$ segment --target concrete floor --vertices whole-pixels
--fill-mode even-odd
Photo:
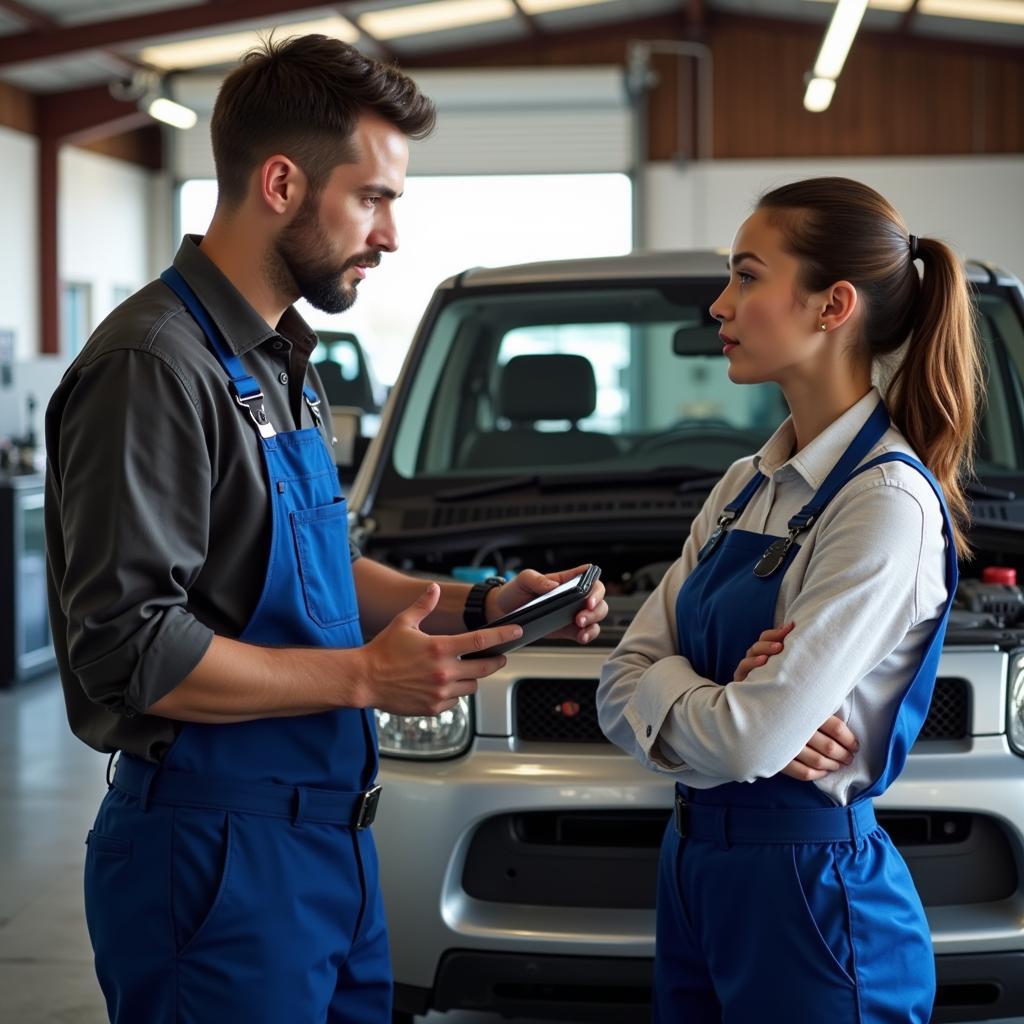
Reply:
[[[104,1024],[107,1019],[94,975],[82,907],[81,881],[85,837],[105,788],[105,759],[76,740],[68,729],[59,685],[55,677],[47,677],[0,694],[0,1024]],[[498,1017],[455,1013],[422,1018],[424,1024],[496,1024]],[[1003,1024],[1024,1024],[1022,1019]]]

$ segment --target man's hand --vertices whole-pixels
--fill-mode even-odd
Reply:
[[[454,636],[432,636],[420,630],[420,624],[436,607],[440,594],[440,587],[433,582],[412,605],[399,615],[362,649],[364,669],[363,705],[401,715],[437,715],[456,706],[459,698],[477,691],[477,681],[501,669],[507,663],[504,656],[460,661],[461,655],[483,650],[518,638],[523,633],[520,626],[487,628]]]
[[[511,581],[488,592],[485,610],[489,621],[496,619],[515,610],[535,597],[549,593],[561,584],[569,581],[585,572],[590,565],[584,565],[571,569],[546,575],[530,569],[523,570]],[[608,615],[608,607],[604,599],[605,587],[599,578],[592,587],[585,607],[576,615],[575,622],[551,634],[552,638],[573,639],[582,644],[591,643],[600,633],[600,622]]]

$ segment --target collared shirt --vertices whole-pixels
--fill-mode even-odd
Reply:
[[[946,602],[945,541],[940,503],[921,473],[902,463],[888,463],[864,472],[842,490],[808,532],[801,535],[800,549],[782,581],[772,626],[796,622],[781,651],[743,681],[722,686],[698,675],[678,650],[676,600],[724,506],[738,495],[756,470],[767,479],[732,528],[785,537],[787,521],[814,495],[881,399],[874,389],[793,457],[795,430],[788,419],[756,456],[734,463],[715,487],[693,525],[681,555],[642,608],[604,668],[598,692],[599,718],[608,737],[651,769],[669,773],[687,785],[700,788],[773,776],[792,761],[826,718],[837,713],[850,727],[861,744],[852,763],[814,783],[838,804],[845,805],[869,785],[884,767],[888,739],[900,698],[919,665],[923,649]],[[914,454],[901,434],[891,427],[863,461],[887,452]]]
[[[261,594],[270,545],[271,516],[258,433],[247,412],[234,401],[224,372],[192,316],[166,285],[156,280],[125,301],[102,322],[66,373],[49,404],[46,417],[47,471],[45,514],[51,623],[71,728],[86,744],[105,752],[118,749],[159,761],[181,729],[180,723],[144,712],[183,680],[202,659],[215,633],[236,638],[244,629]],[[291,307],[273,330],[199,248],[200,237],[187,235],[173,261],[245,367],[261,383],[268,417],[280,432],[315,425],[301,391],[307,381],[329,405],[309,359],[318,339]]]

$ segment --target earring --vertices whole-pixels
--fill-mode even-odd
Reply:
[[[828,326],[824,323],[820,323],[820,328],[822,331],[826,331]]]

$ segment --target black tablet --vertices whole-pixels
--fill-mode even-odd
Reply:
[[[572,623],[576,615],[584,608],[593,586],[602,573],[598,566],[592,564],[585,572],[546,594],[537,597],[510,613],[488,624],[488,628],[513,624],[522,625],[523,633],[520,638],[485,650],[461,656],[471,659],[495,656],[520,648]]]

